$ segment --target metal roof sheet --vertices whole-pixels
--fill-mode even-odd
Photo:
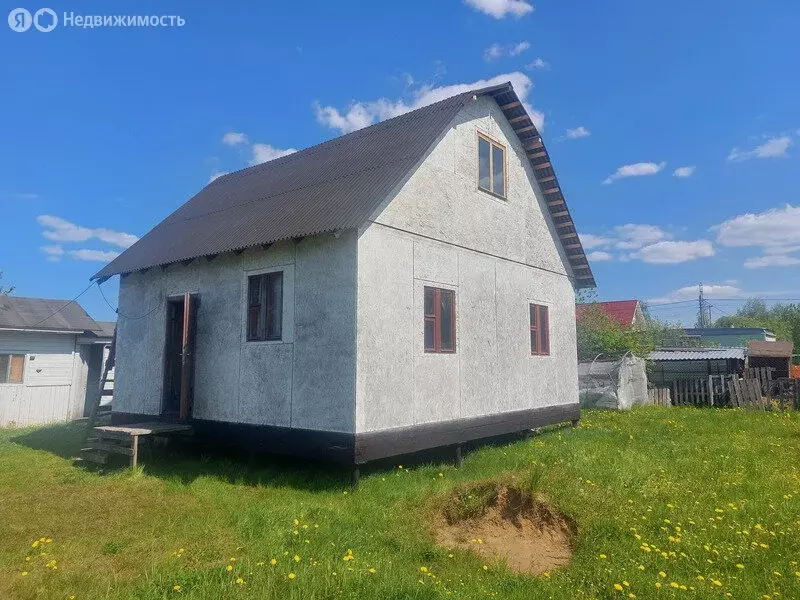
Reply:
[[[91,318],[77,302],[56,299],[31,298],[11,296],[0,296],[0,329],[26,329],[81,332],[100,330],[101,326]]]
[[[95,275],[94,279],[294,238],[360,227],[370,218],[389,194],[417,164],[462,108],[476,96],[492,96],[506,115],[514,120],[513,125],[533,166],[578,287],[594,287],[593,277],[539,134],[509,82],[498,86],[469,91],[281,158],[220,177],[213,181]]]
[[[683,361],[702,360],[733,359],[744,360],[746,351],[745,348],[714,348],[710,349],[690,349],[656,350],[651,352],[648,358],[654,361]]]

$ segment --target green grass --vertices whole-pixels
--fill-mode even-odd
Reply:
[[[632,594],[639,598],[800,598],[800,538],[800,417],[793,413],[647,408],[628,413],[586,412],[579,428],[554,430],[528,440],[481,449],[467,455],[460,470],[446,464],[396,467],[367,474],[356,491],[349,489],[345,472],[288,461],[246,461],[188,453],[161,453],[141,469],[102,475],[73,467],[70,458],[78,447],[80,432],[75,425],[26,430],[0,430],[0,598],[43,599],[270,598],[350,598],[369,599],[486,598],[623,599]],[[579,526],[572,565],[539,578],[511,574],[501,562],[486,562],[468,552],[436,547],[429,527],[434,513],[463,486],[495,478],[516,480],[543,493]],[[31,545],[41,537],[53,541]]]

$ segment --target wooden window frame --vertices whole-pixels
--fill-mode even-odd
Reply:
[[[549,307],[541,304],[531,303],[529,305],[531,355],[538,356],[549,356],[551,347],[550,338],[550,328]],[[544,346],[542,343],[541,331],[543,327],[546,333]],[[544,325],[541,321],[542,311],[544,315]]]
[[[478,161],[477,176],[477,184],[478,190],[504,200],[508,200],[508,156],[507,147],[483,133],[479,131],[477,134],[478,140],[476,146],[476,152]],[[491,148],[495,146],[502,150],[503,154],[503,186],[504,194],[499,194],[494,191],[493,153]],[[486,141],[490,144],[489,153],[489,190],[480,186],[480,138]]]
[[[19,385],[24,383],[26,354],[3,352],[0,355],[9,357],[8,362],[5,368],[5,373],[3,373],[3,377],[0,381],[0,385]],[[10,380],[15,356],[21,363],[20,375],[18,380]]]
[[[246,342],[283,342],[284,326],[283,303],[286,278],[284,271],[278,270],[260,273],[255,273],[247,276],[246,283],[246,313],[245,317],[246,337]],[[280,275],[280,294],[275,305],[272,309],[278,311],[278,317],[277,321],[279,330],[277,336],[269,336],[267,330],[267,317],[270,310],[267,293],[269,280]],[[259,304],[251,303],[251,285],[255,279],[259,279]],[[251,335],[251,315],[254,308],[258,310],[258,321],[260,325],[255,335]]]
[[[424,286],[423,291],[423,344],[425,353],[442,354],[455,354],[457,346],[456,339],[456,297],[455,290],[430,286]],[[442,292],[451,295],[451,324],[452,348],[442,348],[441,341],[441,296]],[[434,339],[434,345],[431,349],[427,346],[425,338],[425,325],[429,322],[433,323]],[[434,293],[433,306],[434,312],[430,314],[426,312],[425,301],[425,295],[429,289]]]

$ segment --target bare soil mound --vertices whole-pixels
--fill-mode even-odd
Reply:
[[[576,523],[547,503],[543,496],[531,494],[493,481],[457,490],[446,502],[443,510],[435,525],[436,542],[445,547],[467,549],[485,557],[505,559],[509,568],[514,572],[538,575],[568,564],[572,555],[572,540],[577,532]]]

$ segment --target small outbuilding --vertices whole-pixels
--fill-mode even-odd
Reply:
[[[748,344],[748,367],[755,368],[759,368],[764,367],[774,369],[772,372],[772,379],[785,378],[790,377],[792,365],[793,353],[793,343],[786,341],[750,341]]]
[[[746,358],[746,348],[734,348],[659,349],[651,352],[648,357],[648,381],[654,387],[670,387],[676,380],[691,380],[703,378],[713,375],[742,375],[745,368]]]
[[[114,323],[95,321],[74,301],[6,296],[0,296],[0,426],[25,426],[67,421],[84,416],[98,390],[103,361],[114,333]]]
[[[195,435],[269,451],[358,464],[375,459],[500,435],[579,418],[574,290],[595,286],[592,273],[541,136],[511,84],[469,91],[276,160],[217,178],[97,274],[98,279],[121,275],[113,421],[117,424],[157,420],[190,422]]]

